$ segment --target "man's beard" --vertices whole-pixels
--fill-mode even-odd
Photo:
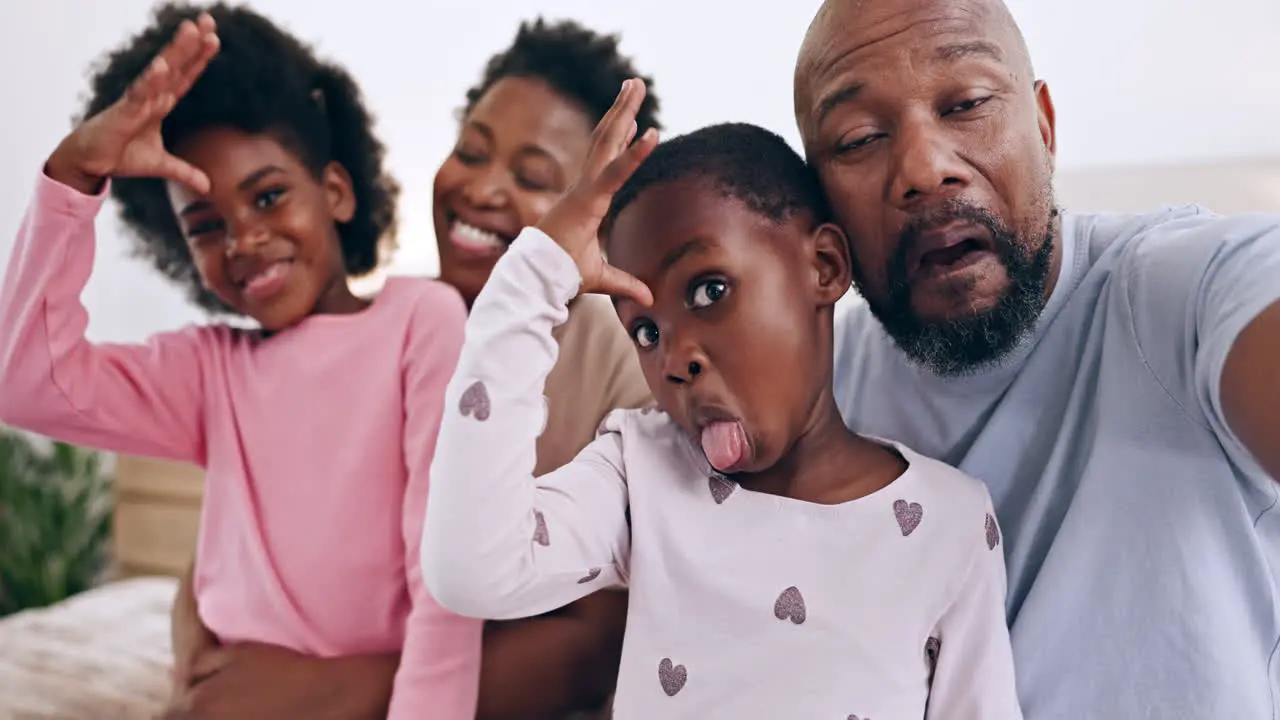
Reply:
[[[899,348],[914,362],[941,376],[954,377],[975,373],[998,362],[1016,348],[1033,329],[1045,305],[1045,291],[1052,260],[1056,209],[1051,210],[1043,236],[1032,242],[1019,242],[1019,238],[987,209],[955,198],[933,212],[911,219],[899,234],[899,243],[887,269],[887,291],[884,300],[877,300],[864,291],[864,283],[856,280],[855,284],[876,317]],[[907,260],[910,251],[924,231],[957,220],[972,222],[986,227],[992,235],[995,253],[1008,275],[1009,285],[994,307],[976,315],[957,319],[931,322],[919,318],[912,306]]]

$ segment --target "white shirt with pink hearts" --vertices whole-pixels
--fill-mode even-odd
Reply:
[[[819,505],[743,489],[715,472],[669,417],[658,410],[616,411],[602,424],[601,435],[570,464],[535,480],[534,446],[544,420],[543,384],[557,357],[552,329],[567,317],[567,302],[578,292],[579,276],[571,259],[546,235],[527,228],[500,262],[471,311],[462,358],[449,389],[432,471],[422,556],[426,583],[441,605],[461,614],[492,620],[536,616],[608,587],[627,587],[631,597],[614,717],[618,720],[733,718],[829,720],[1009,720],[1021,718],[1004,615],[1005,575],[1001,536],[985,486],[959,471],[894,444],[910,465],[906,473],[879,492],[840,505]]]

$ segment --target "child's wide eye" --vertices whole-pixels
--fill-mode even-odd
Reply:
[[[656,345],[659,339],[659,335],[657,327],[650,323],[645,322],[636,326],[632,330],[632,336],[634,341],[640,348],[647,349]]]
[[[284,193],[284,190],[278,188],[264,191],[258,194],[254,199],[255,207],[260,210],[264,210],[273,207]]]
[[[718,280],[706,280],[695,285],[690,295],[689,305],[694,308],[705,308],[722,300],[728,294],[728,286],[725,282]]]

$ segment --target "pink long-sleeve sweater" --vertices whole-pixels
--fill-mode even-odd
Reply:
[[[389,717],[422,720],[471,720],[476,712],[482,623],[452,614],[436,603],[422,583],[419,544],[443,394],[459,355],[465,319],[465,306],[452,288],[432,280],[392,279],[368,309],[352,315],[318,315],[273,336],[221,326],[194,327],[156,335],[144,344],[92,344],[83,335],[89,318],[79,299],[94,264],[94,220],[106,193],[89,197],[41,175],[0,290],[0,421],[72,443],[113,451],[186,461],[204,467],[207,474],[195,588],[201,617],[224,642],[259,641],[321,656],[402,650]]]

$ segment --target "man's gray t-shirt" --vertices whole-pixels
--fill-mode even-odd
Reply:
[[[1179,208],[1148,215],[1066,215],[1062,226],[1063,261],[1058,281],[1032,339],[999,366],[963,379],[941,379],[907,363],[861,301],[847,305],[837,322],[835,397],[846,420],[857,432],[903,442],[915,450],[953,464],[988,484],[1004,531],[1009,585],[1007,606],[1023,708],[1028,720],[1187,718],[1259,720],[1275,718],[1280,679],[1275,657],[1280,638],[1277,563],[1280,559],[1280,512],[1275,512],[1278,488],[1225,425],[1218,384],[1228,351],[1241,329],[1280,296],[1280,215],[1217,217],[1195,208]]]

